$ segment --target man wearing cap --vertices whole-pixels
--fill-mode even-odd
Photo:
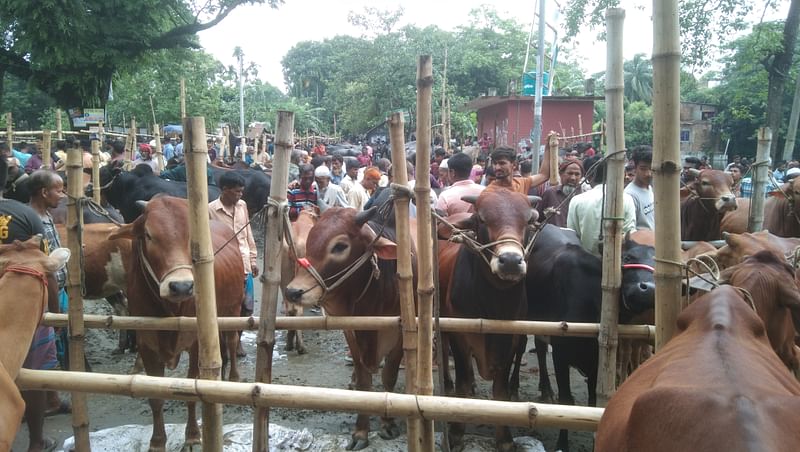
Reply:
[[[547,223],[555,225],[559,227],[566,227],[568,211],[572,197],[583,192],[580,182],[583,175],[583,169],[579,160],[566,160],[559,167],[560,184],[555,187],[545,191],[542,196],[542,200],[537,205],[540,221],[543,221],[549,215]]]
[[[369,199],[371,195],[379,185],[381,174],[378,168],[374,167],[370,167],[365,170],[363,179],[359,182],[355,183],[347,194],[347,200],[351,207],[355,208],[358,211],[363,210],[365,205]]]
[[[332,207],[350,207],[342,188],[335,184],[331,183],[331,172],[326,166],[322,165],[314,170],[315,183],[318,195],[317,202],[321,209]]]
[[[152,158],[152,150],[149,144],[141,143],[139,146],[139,158],[135,160],[132,164],[133,169],[139,165],[144,165],[149,166],[152,170],[154,174],[159,174],[157,161]]]

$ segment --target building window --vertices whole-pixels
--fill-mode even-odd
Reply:
[[[690,140],[690,130],[686,129],[680,131],[680,141],[683,142],[689,142]]]

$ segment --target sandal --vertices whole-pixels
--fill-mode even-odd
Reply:
[[[49,417],[58,415],[63,414],[68,414],[72,413],[72,408],[70,402],[66,401],[67,400],[62,400],[59,406],[57,407],[47,409],[44,414],[45,417]]]

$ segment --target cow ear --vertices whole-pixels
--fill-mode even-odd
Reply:
[[[137,228],[143,221],[143,217],[139,216],[133,223],[126,224],[121,226],[115,231],[109,234],[106,240],[127,239],[133,239],[137,237]]]
[[[397,260],[397,244],[388,239],[381,236],[373,245],[376,254],[380,259],[387,260]]]

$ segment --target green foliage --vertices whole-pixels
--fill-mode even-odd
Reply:
[[[5,39],[0,47],[0,71],[14,74],[50,95],[62,107],[97,107],[105,105],[113,76],[118,72],[136,68],[139,58],[155,50],[198,47],[196,32],[212,27],[239,5],[249,3],[263,3],[264,0],[221,0],[202,2],[191,0],[42,0],[33,2],[21,0],[0,0],[0,25],[3,29]],[[279,4],[282,0],[265,0],[272,6]]]
[[[703,68],[711,62],[708,56],[718,49],[718,44],[726,42],[727,38],[746,28],[745,18],[754,9],[754,2],[747,0],[681,0],[679,10],[679,20],[681,36],[681,52],[684,63],[692,67]],[[566,18],[567,38],[573,38],[589,29],[605,29],[605,12],[607,8],[620,6],[620,0],[568,0],[564,9]],[[625,8],[641,9],[653,5],[651,0],[636,0],[632,2],[626,2]],[[765,0],[757,2],[763,5]]]
[[[633,102],[638,101],[644,102],[648,104],[652,104],[653,77],[652,60],[643,54],[635,54],[632,60],[628,60],[623,63],[624,79],[624,92],[626,99]]]
[[[628,104],[624,113],[626,147],[631,148],[638,145],[652,145],[653,139],[652,131],[653,119],[652,106],[642,101],[635,101]]]

